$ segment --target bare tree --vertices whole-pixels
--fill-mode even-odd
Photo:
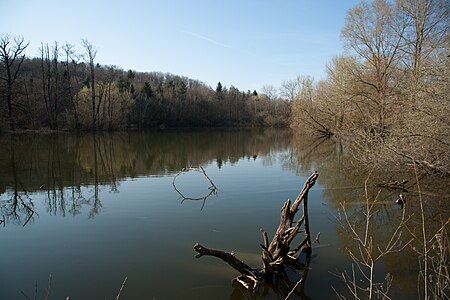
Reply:
[[[11,36],[7,34],[0,37],[0,62],[2,67],[0,70],[0,79],[5,82],[6,86],[6,98],[8,111],[9,125],[11,131],[15,130],[13,114],[12,107],[12,102],[13,86],[17,78],[22,64],[25,58],[25,54],[23,53],[28,46],[30,42],[25,42],[24,38],[20,36],[11,37]]]
[[[76,61],[77,57],[74,50],[74,46],[66,42],[62,47],[65,57],[65,63],[66,81],[66,85],[68,97],[70,98],[70,102],[72,105],[73,112],[75,120],[75,127],[78,129],[80,126],[79,116],[77,102],[74,98],[75,98],[74,91],[72,84],[72,69],[70,68],[71,60],[75,68],[77,64]],[[75,73],[74,75],[75,79],[77,78]],[[73,71],[76,73],[76,70]]]
[[[58,116],[60,109],[60,90],[59,83],[60,75],[58,69],[59,51],[59,47],[56,41],[51,49],[48,44],[41,44],[40,53],[41,51],[41,71],[42,91],[46,110],[49,121],[49,125],[51,129],[57,129],[58,125]]]
[[[321,136],[330,136],[334,134],[331,126],[330,117],[331,113],[329,111],[327,100],[325,97],[319,98],[317,97],[318,85],[314,83],[313,78],[309,76],[300,77],[299,89],[292,105],[293,118],[292,123],[294,127],[305,127],[314,134],[318,134]],[[323,85],[326,83],[322,82],[320,83]]]
[[[448,98],[450,87],[449,50],[448,35],[450,24],[449,20],[450,8],[447,1],[437,0],[413,0],[409,1],[397,0],[397,23],[403,23],[407,24],[402,36],[401,55],[402,63],[399,67],[403,70],[404,77],[399,84],[400,104],[400,109],[397,109],[397,119],[392,121],[390,141],[383,141],[388,154],[400,158],[409,163],[413,161],[425,171],[433,173],[450,174],[449,166],[450,158],[450,139],[450,109]]]
[[[96,128],[96,104],[95,83],[95,68],[94,61],[97,53],[97,49],[87,40],[86,39],[82,39],[82,43],[86,53],[87,57],[85,58],[87,63],[89,64],[90,74],[91,95],[92,113],[92,129],[95,130]]]
[[[373,107],[372,111],[377,111],[376,118],[374,122],[377,126],[379,131],[382,132],[386,129],[386,118],[388,110],[389,102],[392,91],[391,82],[394,75],[395,67],[400,59],[398,54],[401,44],[401,37],[406,27],[406,22],[398,23],[395,22],[395,15],[394,8],[387,0],[375,0],[370,3],[363,1],[349,11],[346,18],[344,27],[342,31],[342,36],[346,42],[346,46],[354,51],[361,60],[361,65],[353,71],[355,79],[364,84],[366,88],[363,94],[369,105]]]
[[[279,89],[280,96],[281,96],[291,102],[293,102],[298,95],[299,92],[301,88],[301,85],[302,81],[301,76],[297,76],[296,78],[291,80],[283,81],[280,88]]]
[[[447,0],[396,0],[400,19],[405,20],[408,25],[402,37],[404,44],[401,50],[407,54],[405,61],[407,66],[411,71],[413,80],[411,81],[413,85],[417,85],[423,69],[427,64],[426,61],[440,48],[444,47],[448,36],[450,7]]]
[[[272,84],[265,84],[261,89],[262,93],[266,96],[268,101],[269,101],[269,106],[271,102],[272,102],[278,97],[277,90]]]

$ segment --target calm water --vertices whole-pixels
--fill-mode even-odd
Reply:
[[[348,270],[351,266],[344,249],[351,246],[352,240],[336,220],[340,203],[345,202],[356,217],[362,201],[364,174],[347,165],[348,155],[343,147],[333,142],[297,137],[287,130],[212,131],[199,130],[75,135],[70,134],[0,137],[0,199],[2,223],[0,227],[0,299],[33,299],[37,287],[37,297],[45,297],[51,275],[50,299],[114,299],[123,281],[127,277],[121,299],[247,299],[239,288],[232,285],[231,279],[238,274],[219,259],[210,257],[194,258],[193,246],[197,241],[206,246],[235,252],[237,257],[256,267],[260,265],[260,228],[265,228],[272,237],[279,220],[279,211],[286,198],[295,198],[306,177],[314,170],[319,170],[318,182],[311,192],[309,202],[312,235],[320,234],[320,244],[316,244],[306,280],[292,299],[327,299],[335,297],[332,287],[345,293],[345,286],[331,272]],[[396,299],[415,297],[417,277],[410,270],[416,270],[417,260],[412,256],[398,255],[385,258],[376,269],[382,277],[389,271],[395,278],[392,292]],[[182,200],[172,185],[174,177],[182,168],[194,168],[203,167],[218,189],[218,193],[203,200]],[[188,197],[199,198],[209,194],[207,179],[195,170],[178,175],[175,185]],[[400,210],[392,201],[396,196],[390,192],[385,194],[377,220],[382,229],[373,233],[382,239],[400,216]],[[269,288],[263,299],[282,299],[286,297]],[[299,279],[293,274],[293,282]]]

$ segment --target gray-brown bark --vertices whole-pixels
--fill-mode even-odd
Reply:
[[[243,275],[234,279],[248,289],[252,286],[254,289],[262,280],[271,281],[273,277],[279,275],[285,279],[284,265],[289,265],[295,268],[301,268],[305,266],[298,261],[299,254],[303,251],[309,255],[311,252],[311,241],[309,229],[307,208],[308,192],[314,185],[318,176],[318,172],[313,172],[306,181],[300,193],[292,204],[290,198],[285,202],[280,213],[280,222],[276,232],[270,244],[267,232],[261,229],[263,240],[261,246],[263,250],[262,255],[263,269],[252,268],[235,257],[234,253],[225,252],[225,251],[207,248],[197,243],[195,244],[194,249],[198,254],[195,256],[198,258],[204,255],[214,256],[219,258],[226,262],[233,268]],[[296,248],[290,250],[291,243],[300,231],[300,227],[304,224],[305,238]],[[296,214],[299,210],[300,203],[303,205],[303,215],[295,221]]]
[[[246,264],[240,260],[236,258],[233,252],[226,252],[221,250],[211,249],[205,247],[197,243],[194,246],[194,250],[198,253],[195,258],[199,258],[202,256],[214,256],[221,259],[227,263],[233,268],[240,272],[241,274],[254,277],[254,278],[258,278],[258,272],[250,267]]]

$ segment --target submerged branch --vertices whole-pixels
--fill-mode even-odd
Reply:
[[[207,174],[203,167],[200,166],[199,169],[191,169],[193,168],[186,169],[184,168],[175,175],[172,182],[174,189],[180,196],[180,198],[182,202],[186,200],[203,200],[203,203],[201,209],[202,211],[206,201],[209,197],[213,195],[217,195],[217,190],[218,190],[216,186],[211,179]],[[209,192],[203,196],[199,197],[195,197],[185,196],[178,188],[176,184],[176,180],[178,176],[182,174],[183,173],[188,172],[190,171],[194,171],[202,173],[203,176],[207,179],[210,184],[208,188]]]
[[[194,245],[194,249],[198,254],[194,257],[199,258],[205,255],[208,256],[214,256],[223,260],[233,268],[239,272],[244,275],[251,276],[254,278],[259,280],[259,276],[258,276],[256,271],[240,260],[236,258],[233,252],[229,253],[221,250],[211,249],[205,247],[197,243]]]

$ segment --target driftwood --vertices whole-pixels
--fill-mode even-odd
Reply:
[[[376,185],[379,187],[391,189],[396,189],[404,191],[407,191],[407,186],[406,186],[409,181],[404,179],[400,182],[396,180],[392,179],[392,180],[380,183]]]
[[[300,193],[292,204],[290,198],[286,201],[281,209],[279,226],[271,242],[266,231],[261,229],[263,241],[260,245],[262,249],[262,268],[252,268],[237,258],[233,252],[226,252],[221,250],[211,249],[196,243],[193,248],[197,253],[196,257],[209,256],[214,256],[223,260],[240,273],[241,275],[233,280],[239,283],[248,290],[253,290],[262,282],[277,283],[289,281],[285,272],[285,265],[295,269],[307,269],[311,252],[311,241],[307,206],[308,202],[308,192],[314,185],[318,176],[318,172],[313,172],[306,181]],[[292,249],[290,247],[292,242],[299,232],[302,225],[305,236],[298,246]],[[299,209],[302,204],[303,215],[295,221],[295,217]],[[299,257],[301,253],[306,253],[306,264],[300,262]],[[288,292],[292,289],[293,284],[287,284]]]

